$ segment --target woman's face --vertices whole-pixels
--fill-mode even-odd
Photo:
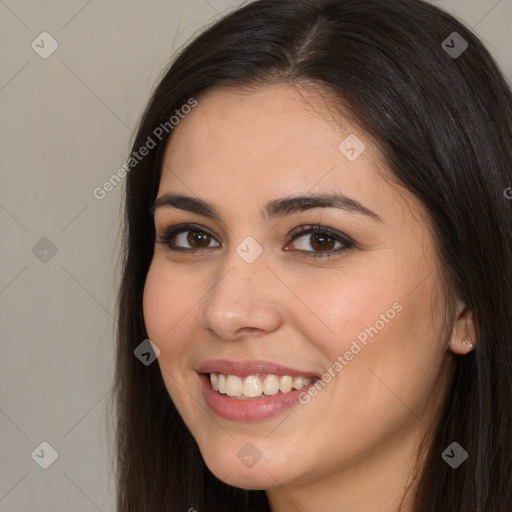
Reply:
[[[411,456],[437,410],[447,382],[447,338],[442,336],[445,311],[435,250],[425,212],[411,194],[383,177],[387,171],[366,134],[345,119],[336,121],[319,97],[290,86],[268,86],[252,92],[221,89],[209,91],[175,129],[165,155],[158,198],[168,194],[190,197],[177,203],[164,198],[154,212],[157,241],[170,227],[183,223],[194,224],[171,237],[168,244],[157,243],[144,290],[144,315],[149,338],[160,350],[158,361],[168,392],[199,446],[207,466],[220,480],[245,489],[264,489],[356,481],[358,474],[369,474],[375,489],[392,474],[410,469]],[[323,207],[306,200],[295,202],[292,198],[339,194],[339,200]],[[321,225],[319,233],[296,233],[297,228]],[[198,210],[198,201],[207,203],[219,218]]]

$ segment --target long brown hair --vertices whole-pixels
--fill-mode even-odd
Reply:
[[[454,356],[455,368],[444,409],[419,478],[414,511],[419,512],[511,512],[512,500],[512,199],[512,110],[512,93],[495,61],[476,36],[454,17],[421,0],[258,0],[223,17],[184,48],[159,82],[140,122],[133,147],[135,153],[152,139],[156,146],[130,169],[126,178],[122,281],[118,298],[117,353],[112,413],[116,419],[117,512],[169,511],[245,512],[270,510],[264,491],[246,491],[222,483],[206,468],[196,444],[168,395],[157,363],[146,366],[134,356],[134,349],[147,337],[142,310],[143,288],[154,250],[155,227],[150,209],[158,190],[163,154],[172,131],[157,132],[181,107],[213,86],[254,86],[271,83],[315,83],[334,91],[362,127],[377,141],[396,179],[420,199],[429,213],[449,292],[458,295],[474,313],[477,330],[476,348],[467,356]],[[440,457],[443,450],[456,440],[469,454],[468,460],[455,471]],[[452,54],[454,31],[469,45],[459,56]]]

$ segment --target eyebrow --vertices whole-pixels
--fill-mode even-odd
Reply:
[[[315,208],[335,208],[351,213],[356,213],[365,215],[376,221],[383,222],[382,218],[376,213],[359,202],[341,193],[326,193],[322,194],[305,195],[286,197],[269,201],[260,211],[261,217],[268,221]],[[222,216],[213,205],[201,199],[178,194],[165,193],[155,200],[150,210],[153,215],[158,207],[172,207],[200,215],[223,222]]]

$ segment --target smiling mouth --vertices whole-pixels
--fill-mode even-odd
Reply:
[[[242,377],[235,375],[230,375],[213,372],[208,374],[211,387],[218,393],[235,399],[244,400],[251,400],[263,398],[267,396],[284,395],[300,389],[313,383],[319,379],[316,377],[307,377],[283,375],[265,375],[259,374]]]

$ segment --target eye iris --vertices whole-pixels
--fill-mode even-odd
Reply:
[[[187,237],[187,242],[192,246],[194,246],[194,243],[197,242],[200,244],[196,247],[208,247],[210,240],[210,238],[208,234],[204,232],[198,231],[189,231],[189,233]]]
[[[334,246],[331,247],[332,244],[335,244],[335,239],[327,235],[317,234],[311,234],[311,245],[314,249],[319,251],[332,249]],[[327,244],[330,247],[326,247]]]

